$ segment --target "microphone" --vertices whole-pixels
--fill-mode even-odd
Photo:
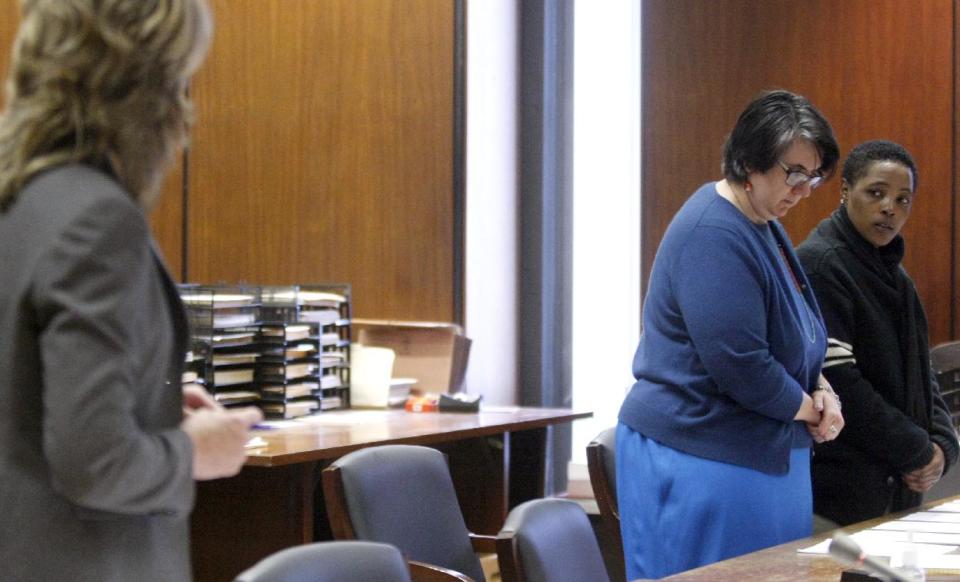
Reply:
[[[892,582],[913,582],[910,578],[899,572],[873,557],[868,556],[852,538],[838,530],[834,535],[829,546],[829,553],[840,561],[865,569],[871,574],[877,574],[885,580]]]

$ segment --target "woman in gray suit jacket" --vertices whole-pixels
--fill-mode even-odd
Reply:
[[[205,0],[22,0],[21,20],[8,80],[7,107],[0,119],[0,403],[0,579],[7,581],[76,580],[137,582],[190,579],[189,517],[194,497],[194,480],[234,475],[242,466],[249,427],[261,418],[256,408],[227,412],[202,393],[181,394],[180,378],[187,333],[182,303],[156,251],[145,218],[169,164],[186,139],[190,110],[184,88],[209,45],[211,23]]]

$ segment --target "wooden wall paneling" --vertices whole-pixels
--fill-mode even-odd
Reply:
[[[353,284],[355,314],[359,317],[454,320],[454,252],[454,161],[454,1],[443,0],[213,0],[216,26],[213,50],[192,85],[199,114],[189,157],[189,279],[196,282],[239,281],[274,284],[341,280]]]
[[[180,227],[183,218],[178,213],[182,205],[181,187],[182,181],[182,162],[178,159],[164,185],[164,192],[160,201],[150,217],[151,226],[171,273],[175,279],[179,279],[180,259]],[[0,2],[0,80],[5,85],[8,72],[12,45],[19,23],[19,3],[12,1]],[[5,88],[0,93],[0,112],[5,106],[6,92]]]
[[[151,229],[158,243],[170,272],[176,280],[180,280],[182,265],[182,159],[178,157],[163,186],[164,190],[160,200],[150,216]],[[12,0],[0,3],[0,78],[5,83],[9,67],[10,53],[19,22],[19,3]],[[0,109],[5,105],[5,89],[0,95]]]
[[[956,42],[960,28],[960,0],[953,0],[953,10],[952,25],[955,32],[955,41],[953,49],[953,119],[952,180],[951,189],[953,193],[951,219],[954,236],[950,254],[952,259],[951,286],[951,301],[953,326],[951,339],[960,338],[960,290],[960,266],[958,262],[960,258],[960,229],[957,224],[960,219],[960,198],[957,194],[958,180],[958,172],[960,172],[960,129],[960,87],[960,43]]]
[[[953,336],[952,310],[951,252],[955,239],[950,209],[953,205],[954,20],[952,0],[905,3],[894,0],[816,0],[807,2],[732,0],[645,0],[643,7],[643,273],[646,281],[658,243],[670,219],[690,194],[703,182],[719,179],[722,143],[745,104],[763,89],[786,88],[807,96],[831,120],[844,156],[854,144],[867,139],[884,138],[900,142],[915,155],[920,171],[919,200],[904,233],[909,246],[905,266],[914,278],[930,318],[932,340],[938,343]],[[795,243],[801,242],[812,228],[838,205],[840,180],[838,175],[791,211],[784,223]]]
[[[183,175],[184,169],[183,156],[179,154],[165,178],[161,197],[150,214],[150,221],[151,229],[159,247],[165,263],[175,281],[183,282],[183,265],[184,204],[184,194]]]
[[[0,3],[0,112],[4,106],[6,99],[6,88],[5,88],[11,54],[12,46],[18,28],[20,16],[19,2],[8,1]]]

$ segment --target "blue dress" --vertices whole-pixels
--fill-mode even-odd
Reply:
[[[812,535],[812,498],[810,476],[810,450],[805,448],[792,449],[788,474],[772,475],[744,467],[689,455],[648,438],[621,423],[617,428],[617,467],[630,466],[630,471],[618,471],[617,484],[627,579],[658,578]]]
[[[634,359],[635,383],[621,407],[617,441],[617,487],[628,579],[661,577],[809,535],[812,530],[810,467],[811,439],[803,423],[793,420],[805,393],[816,386],[826,349],[826,335],[816,300],[780,223],[754,224],[719,194],[712,182],[698,189],[673,219],[657,252],[643,309],[643,334]]]

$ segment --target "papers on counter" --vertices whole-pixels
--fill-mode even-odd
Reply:
[[[960,570],[960,501],[951,501],[926,510],[910,514],[896,520],[883,523],[871,528],[850,535],[868,555],[891,558],[891,564],[896,566],[905,549],[912,547],[917,550],[920,567],[929,570]],[[798,553],[813,554],[829,554],[829,539],[815,545],[799,549]]]
[[[245,445],[245,449],[259,448],[267,446],[268,444],[266,440],[259,436],[255,436],[248,441]]]

